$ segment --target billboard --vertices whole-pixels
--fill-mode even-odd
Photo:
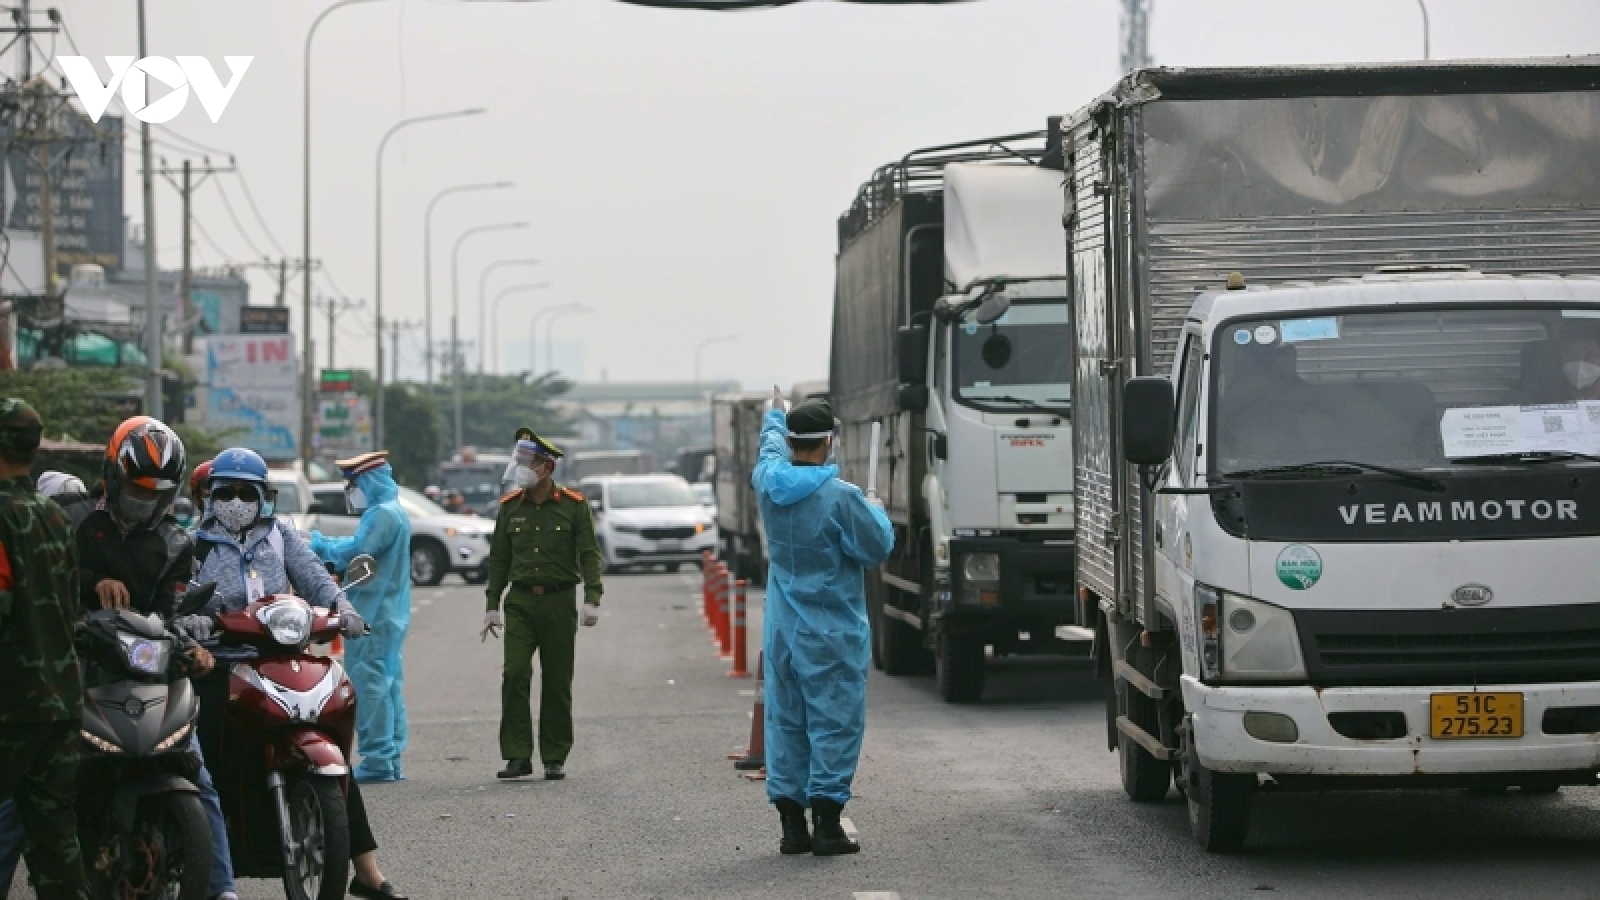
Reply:
[[[313,439],[313,450],[318,457],[345,458],[373,451],[373,426],[368,398],[351,392],[319,393],[316,411],[316,430]]]
[[[230,335],[204,337],[205,389],[202,393],[204,426],[210,431],[233,431],[227,442],[250,447],[269,460],[291,460],[299,457],[299,415],[298,376],[292,337],[285,335]]]
[[[65,276],[73,264],[96,263],[110,272],[121,269],[124,244],[123,201],[123,130],[121,117],[105,116],[94,124],[72,106],[64,106],[56,116],[55,130],[66,137],[49,143],[53,184],[55,243],[59,274]],[[43,223],[40,190],[43,180],[37,144],[18,134],[14,123],[0,124],[0,146],[4,153],[4,165],[0,169],[0,220],[7,230],[39,231]]]

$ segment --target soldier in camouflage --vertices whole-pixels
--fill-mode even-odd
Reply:
[[[13,799],[29,840],[28,867],[39,899],[87,898],[74,810],[82,705],[82,679],[73,640],[73,626],[78,617],[76,552],[70,521],[62,509],[38,493],[29,474],[43,426],[36,410],[20,399],[0,399],[0,684],[6,687],[0,694],[0,797]]]

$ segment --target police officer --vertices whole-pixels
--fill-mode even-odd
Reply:
[[[22,399],[0,399],[0,647],[0,683],[6,686],[0,693],[0,797],[13,799],[29,842],[27,859],[37,895],[42,900],[87,897],[74,810],[83,691],[79,663],[73,644],[73,625],[78,616],[77,558],[67,513],[37,492],[29,473],[43,430],[38,413]]]
[[[500,747],[507,764],[499,778],[516,778],[532,775],[533,731],[529,708],[533,653],[542,653],[539,737],[539,751],[546,780],[563,779],[563,766],[572,745],[571,686],[577,625],[592,626],[598,624],[602,566],[590,508],[580,493],[556,485],[551,477],[561,451],[529,430],[523,430],[513,452],[513,478],[517,488],[501,498],[488,564],[487,607],[482,637],[505,630]],[[581,620],[576,601],[576,589],[581,579],[585,589]],[[502,592],[509,586],[502,612]]]

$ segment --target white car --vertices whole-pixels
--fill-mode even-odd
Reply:
[[[309,535],[313,501],[313,488],[305,475],[297,471],[285,469],[270,469],[268,475],[269,487],[276,491],[276,500],[273,511],[275,515],[289,520],[303,536]]]
[[[673,475],[616,475],[594,477],[581,481],[581,489],[594,512],[596,532],[607,571],[662,563],[670,573],[685,563],[698,563],[704,550],[717,550],[718,540],[714,518],[683,478]]]
[[[471,516],[453,515],[411,488],[399,487],[399,502],[411,519],[411,575],[413,583],[420,586],[436,586],[448,573],[455,572],[470,584],[480,584],[487,580],[487,564],[494,520]],[[312,487],[316,499],[305,530],[315,529],[328,536],[347,536],[355,533],[360,518],[347,510],[343,482],[329,482]]]

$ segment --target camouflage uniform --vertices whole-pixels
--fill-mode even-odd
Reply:
[[[78,617],[76,550],[67,513],[37,492],[30,478],[26,476],[0,481],[0,684],[6,687],[0,694],[0,796],[13,799],[31,844],[26,858],[40,900],[87,897],[76,830],[75,802],[83,691],[79,664],[73,643],[73,626]],[[0,448],[26,457],[37,444],[40,430],[38,415],[21,400],[0,400]]]

